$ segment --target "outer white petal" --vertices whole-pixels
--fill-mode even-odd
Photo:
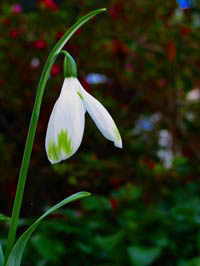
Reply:
[[[77,84],[76,86],[78,90],[78,93],[82,99],[83,102],[86,109],[105,138],[114,142],[114,145],[119,148],[122,148],[122,142],[120,134],[116,126],[116,125],[111,116],[105,108],[98,100],[88,93],[86,91],[79,82],[80,81],[76,80]]]
[[[65,78],[60,95],[55,104],[49,120],[46,136],[45,143],[45,147],[47,154],[49,160],[52,164],[57,163],[70,157],[76,152],[80,145],[82,140],[84,130],[85,120],[85,109],[83,104],[78,94],[75,86],[76,84],[76,78]]]

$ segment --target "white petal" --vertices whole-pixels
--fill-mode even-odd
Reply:
[[[113,141],[115,146],[119,148],[122,148],[122,142],[120,134],[111,116],[102,104],[96,99],[93,96],[86,92],[77,79],[78,84],[77,85],[78,91],[86,109],[103,135],[103,136],[109,140]]]
[[[85,120],[85,109],[83,104],[75,88],[75,78],[65,78],[60,95],[55,104],[49,120],[46,136],[45,145],[46,150],[48,158],[51,163],[57,163],[70,157],[76,152],[80,145],[82,140],[84,130]]]

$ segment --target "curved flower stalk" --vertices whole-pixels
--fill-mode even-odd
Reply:
[[[77,78],[76,64],[72,57],[67,52],[66,54],[64,66],[65,78],[60,95],[55,104],[49,120],[45,143],[46,152],[49,160],[52,164],[57,163],[70,157],[77,151],[81,143],[83,135],[85,123],[85,112],[87,111],[104,137],[114,142],[115,147],[122,148],[122,142],[120,134],[111,116],[102,104],[85,90],[80,83]]]
[[[20,170],[19,177],[15,199],[14,203],[9,231],[7,244],[5,254],[5,261],[4,258],[4,254],[2,253],[0,247],[0,266],[4,266],[4,260],[6,266],[20,266],[20,260],[18,260],[18,263],[11,264],[9,261],[7,265],[8,257],[16,258],[22,255],[23,250],[22,248],[20,252],[18,248],[13,251],[18,223],[19,217],[23,196],[26,180],[28,170],[31,156],[32,149],[39,117],[40,109],[44,91],[47,83],[51,68],[61,50],[70,38],[82,25],[95,16],[100,13],[107,9],[103,8],[91,12],[84,16],[79,19],[63,36],[52,49],[46,61],[40,80],[38,87],[37,93],[33,110],[24,151],[22,162]],[[63,142],[63,133],[60,137],[61,144]],[[23,244],[26,245],[26,240]]]

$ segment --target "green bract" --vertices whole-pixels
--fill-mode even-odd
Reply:
[[[65,78],[72,77],[76,78],[77,76],[77,69],[76,64],[72,56],[68,53],[67,54],[64,50],[65,54],[64,65],[64,76]]]

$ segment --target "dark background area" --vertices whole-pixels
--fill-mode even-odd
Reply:
[[[199,73],[200,63],[200,26],[199,3],[193,8],[184,11],[179,8],[176,1],[146,0],[137,0],[122,1],[118,0],[96,1],[87,0],[55,1],[51,0],[31,1],[24,0],[18,3],[2,0],[0,6],[0,149],[1,154],[0,167],[0,212],[10,216],[12,208],[24,146],[39,79],[46,59],[53,46],[70,26],[80,17],[88,12],[98,8],[106,7],[108,11],[99,15],[82,27],[70,40],[64,48],[75,58],[78,68],[78,77],[85,89],[103,103],[109,111],[117,124],[123,140],[123,150],[117,149],[102,136],[88,114],[83,141],[77,153],[68,160],[53,166],[49,163],[45,153],[44,144],[47,125],[52,108],[59,94],[63,80],[62,66],[63,58],[59,56],[52,69],[43,100],[28,176],[21,216],[19,234],[46,209],[74,192],[85,190],[92,193],[91,197],[70,205],[48,218],[39,228],[31,240],[26,252],[23,265],[102,266],[200,266],[200,185],[199,181],[200,167],[200,144],[199,139],[200,121],[199,117],[200,83]],[[9,224],[2,222],[0,226],[0,240],[4,246]]]

